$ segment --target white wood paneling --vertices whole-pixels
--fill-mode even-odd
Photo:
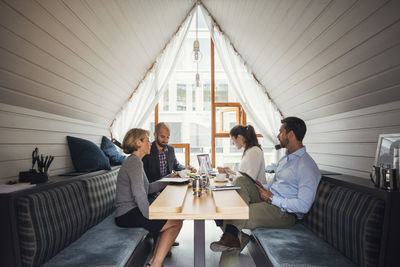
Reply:
[[[52,155],[55,157],[49,171],[50,176],[68,172],[74,170],[70,157],[66,136],[72,136],[86,139],[100,145],[102,136],[109,136],[109,132],[106,126],[47,113],[4,104],[0,104],[0,183],[4,183],[10,180],[16,180],[20,171],[28,171],[31,167],[31,154],[35,147],[39,147],[39,154]]]
[[[107,125],[111,123],[117,113],[171,38],[194,4],[194,0],[185,0],[163,1],[159,0],[139,1],[109,1],[87,0],[82,1],[68,0],[0,0],[0,102]]]
[[[294,1],[243,1],[235,2],[223,0],[219,1],[204,0],[204,3],[250,68],[254,72],[285,116],[292,115],[300,116],[308,120],[389,102],[400,100],[400,93],[398,80],[400,76],[400,12],[400,1],[310,1],[306,0]],[[222,12],[223,8],[230,12]]]
[[[387,23],[393,23],[389,20],[394,16],[384,16],[386,13],[373,13],[378,11],[383,2],[377,1],[359,1],[343,16],[325,32],[313,41],[307,48],[290,63],[289,67],[274,77],[270,77],[270,82],[271,94],[278,92],[287,91],[291,89],[297,93],[301,82],[305,82],[310,81],[315,83],[319,81],[318,79],[313,79],[313,75],[316,74],[330,62],[346,53],[361,43],[371,35],[385,27]],[[366,32],[364,30],[371,26],[368,22],[372,20],[377,25]],[[299,88],[303,90],[309,88],[306,83],[306,85]],[[388,5],[388,11],[393,11]],[[391,1],[395,5],[396,1]],[[371,16],[372,13],[377,16]]]
[[[55,159],[50,170],[50,174],[64,173],[73,170],[65,137],[69,135],[84,138],[99,144],[102,135],[109,135],[107,128],[117,113],[171,38],[194,4],[194,0],[182,0],[166,1],[160,0],[138,1],[123,0],[111,1],[85,0],[81,1],[69,0],[0,0],[0,183],[16,178],[19,171],[29,170],[31,163],[31,151],[38,146],[41,153],[54,155]]]
[[[204,0],[203,2],[226,34],[249,67],[265,87],[284,116],[297,116],[306,120],[309,128],[305,141],[309,151],[322,169],[360,176],[367,178],[374,159],[376,146],[379,134],[400,132],[400,36],[400,1],[393,0],[339,1],[299,0],[273,1],[220,1]]]
[[[374,161],[377,143],[379,134],[400,133],[400,101],[396,101],[388,104],[380,105],[325,117],[307,121],[308,129],[304,142],[308,150],[315,160],[321,169],[368,178]]]
[[[60,173],[71,169],[65,136],[69,134],[86,138],[98,143],[110,123],[195,3],[195,0],[119,0],[115,1],[99,0],[0,0],[0,102],[5,103],[0,110],[0,168],[7,169],[0,177],[3,181],[29,168],[30,152],[38,145],[44,152],[57,155],[57,162],[54,166]],[[400,132],[398,119],[400,111],[400,1],[394,0],[343,1],[339,0],[202,0],[205,5],[250,68],[265,87],[284,116],[297,116],[306,120],[309,130],[305,141],[310,152],[323,169],[367,177],[374,157],[375,147],[379,134]]]

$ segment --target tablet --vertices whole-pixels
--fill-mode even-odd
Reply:
[[[258,185],[263,188],[264,188],[262,184],[259,182],[255,180],[250,176],[246,173],[241,171],[238,172],[243,175],[245,177],[249,178],[254,184]]]
[[[207,187],[213,191],[231,190],[236,190],[240,189],[240,186],[229,185],[226,185],[222,186],[209,186]]]

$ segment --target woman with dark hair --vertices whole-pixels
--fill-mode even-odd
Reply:
[[[147,266],[161,266],[167,254],[180,231],[182,224],[182,220],[149,220],[149,209],[148,194],[161,191],[165,184],[156,182],[149,183],[143,167],[142,158],[146,155],[150,153],[149,131],[141,129],[135,128],[128,131],[124,138],[122,146],[123,150],[126,154],[131,154],[126,160],[121,167],[117,178],[116,195],[116,207],[115,222],[120,227],[142,227],[148,230],[157,242],[155,246],[154,253]]]
[[[258,141],[254,128],[250,125],[246,126],[240,125],[236,125],[231,129],[230,134],[233,143],[237,149],[244,149],[239,167],[239,171],[245,172],[251,177],[256,180],[262,183],[266,183],[265,172],[265,165],[264,154]],[[234,180],[239,176],[241,176],[240,174],[232,170],[228,167],[218,167],[219,173],[225,173]]]

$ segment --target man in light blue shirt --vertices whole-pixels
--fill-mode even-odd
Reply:
[[[283,211],[286,211],[290,213],[295,213],[300,220],[303,216],[303,214],[307,213],[311,206],[314,200],[315,194],[320,178],[320,173],[318,168],[311,156],[306,152],[306,148],[303,147],[290,154],[288,150],[285,156],[279,161],[275,176],[270,185],[264,185],[264,189],[271,191],[270,202],[274,205],[278,207]],[[261,190],[261,194],[263,194],[264,190]]]
[[[236,182],[241,188],[238,192],[246,203],[249,205],[249,220],[224,220],[224,226],[225,232],[219,241],[211,243],[210,248],[214,251],[220,252],[229,251],[237,251],[241,249],[241,244],[239,238],[239,232],[243,229],[253,229],[260,227],[288,228],[294,225],[296,218],[302,218],[304,214],[308,212],[314,200],[316,192],[321,176],[318,167],[306,150],[302,143],[304,137],[306,132],[306,126],[303,120],[295,117],[287,117],[281,121],[282,123],[279,131],[278,138],[282,147],[287,149],[286,155],[279,161],[274,177],[271,183],[267,185],[256,184],[247,177],[239,177]]]

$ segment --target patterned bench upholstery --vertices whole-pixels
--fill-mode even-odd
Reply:
[[[74,182],[60,187],[21,197],[18,201],[18,230],[20,242],[21,254],[21,262],[23,266],[37,266],[48,260],[83,234],[87,230],[89,221],[89,207],[87,201],[84,187],[81,182]]]
[[[116,182],[119,169],[115,169],[110,171],[59,182],[51,183],[9,196],[10,202],[14,208],[10,214],[15,214],[15,219],[9,221],[15,221],[16,239],[8,241],[12,247],[16,248],[16,253],[5,260],[8,266],[38,266],[44,264],[48,266],[98,266],[102,265],[117,266],[143,266],[151,250],[151,239],[147,230],[140,228],[119,228],[114,222]]]
[[[117,169],[101,175],[82,180],[85,186],[87,193],[89,201],[89,207],[91,216],[90,220],[89,227],[91,227],[97,224],[115,210],[116,179],[119,170]]]
[[[377,266],[380,252],[380,242],[383,230],[384,202],[372,196],[360,193],[347,188],[337,187],[332,189],[327,200],[324,215],[325,220],[324,225],[324,240],[337,249],[359,266]]]
[[[253,237],[266,254],[268,261],[264,266],[373,266],[378,266],[384,217],[384,201],[371,195],[362,193],[346,187],[336,185],[327,181],[321,180],[314,203],[309,213],[305,216],[303,224],[297,223],[294,227],[287,229],[258,228],[253,231]]]

